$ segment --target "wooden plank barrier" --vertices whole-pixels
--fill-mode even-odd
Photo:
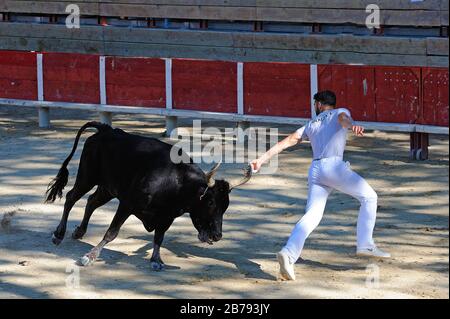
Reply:
[[[79,53],[139,57],[209,59],[240,62],[290,62],[312,64],[360,64],[371,65],[406,66],[448,67],[448,39],[436,37],[420,37],[416,38],[387,36],[378,37],[374,36],[369,37],[345,34],[298,34],[251,32],[236,32],[189,30],[175,30],[148,28],[129,28],[93,26],[84,26],[79,29],[67,29],[65,25],[51,24],[34,24],[11,22],[0,22],[0,50],[16,50]]]
[[[68,3],[78,5],[82,15],[89,16],[124,17],[150,17],[155,18],[219,20],[250,21],[271,21],[297,23],[350,23],[364,26],[367,15],[365,10],[368,5],[373,4],[378,5],[382,11],[381,20],[382,25],[395,25],[399,26],[408,25],[422,26],[426,27],[448,25],[448,0],[432,0],[413,2],[406,0],[360,0],[356,1],[346,0],[299,1],[291,0],[247,0],[227,1],[205,0],[201,1],[193,0],[184,1],[164,0],[120,0],[98,1],[74,1],[70,0],[58,1],[11,0],[0,0],[0,12],[12,13],[57,14],[64,15]]]

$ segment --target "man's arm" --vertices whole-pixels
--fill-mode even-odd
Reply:
[[[299,143],[303,140],[301,138],[299,135],[298,131],[296,131],[278,143],[270,149],[258,159],[252,161],[251,164],[252,168],[255,172],[259,171],[262,165],[269,160],[274,156],[282,152],[282,151]]]
[[[353,125],[353,121],[351,117],[349,116],[344,112],[342,113],[340,113],[338,117],[338,120],[340,124],[343,128],[347,129],[351,128],[354,134],[358,136],[364,136],[364,128],[361,126]]]

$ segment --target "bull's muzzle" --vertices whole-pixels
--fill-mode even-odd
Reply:
[[[211,245],[214,243],[212,242],[216,242],[222,239],[222,234],[220,233],[216,233],[211,235],[206,232],[201,232],[198,234],[198,238],[201,242],[205,242]]]

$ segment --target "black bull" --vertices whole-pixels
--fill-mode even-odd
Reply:
[[[171,145],[155,139],[134,135],[98,122],[88,122],[79,129],[71,152],[64,162],[55,179],[51,182],[47,191],[46,202],[53,202],[58,197],[62,198],[62,192],[68,181],[69,173],[67,167],[76,150],[80,136],[86,128],[96,128],[98,132],[86,139],[81,156],[76,180],[73,188],[67,193],[62,218],[53,235],[53,243],[57,245],[63,240],[70,211],[75,203],[95,186],[98,185],[97,189],[88,199],[83,219],[71,236],[75,239],[81,239],[86,232],[89,220],[94,210],[116,197],[119,201],[117,211],[102,241],[80,260],[82,265],[92,264],[98,257],[103,247],[117,237],[120,228],[130,215],[134,215],[141,220],[146,230],[150,232],[154,231],[153,250],[151,265],[156,271],[163,268],[164,264],[160,256],[160,249],[164,235],[175,219],[185,213],[189,213],[200,240],[210,244],[221,239],[223,216],[229,204],[229,194],[232,189],[247,182],[251,176],[251,170],[247,169],[242,180],[232,185],[225,180],[214,180],[213,176],[218,168],[218,164],[209,172],[205,174],[193,161],[175,164],[170,157]]]

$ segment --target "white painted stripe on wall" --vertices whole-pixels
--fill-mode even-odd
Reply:
[[[166,109],[172,109],[173,105],[172,98],[172,59],[166,57],[165,62],[165,75],[166,95]]]
[[[38,101],[44,101],[43,79],[43,55],[40,53],[38,53],[37,56],[37,83],[38,97]]]
[[[105,56],[100,56],[99,61],[99,70],[100,90],[100,104],[106,105],[107,103],[106,85],[106,81],[105,62]]]
[[[311,106],[311,117],[314,118],[316,117],[315,113],[314,100],[314,96],[318,91],[318,68],[316,64],[312,64],[311,66],[310,64],[310,78]]]
[[[243,115],[244,113],[244,92],[243,71],[244,65],[242,62],[238,62],[237,65],[237,108],[238,114]]]

